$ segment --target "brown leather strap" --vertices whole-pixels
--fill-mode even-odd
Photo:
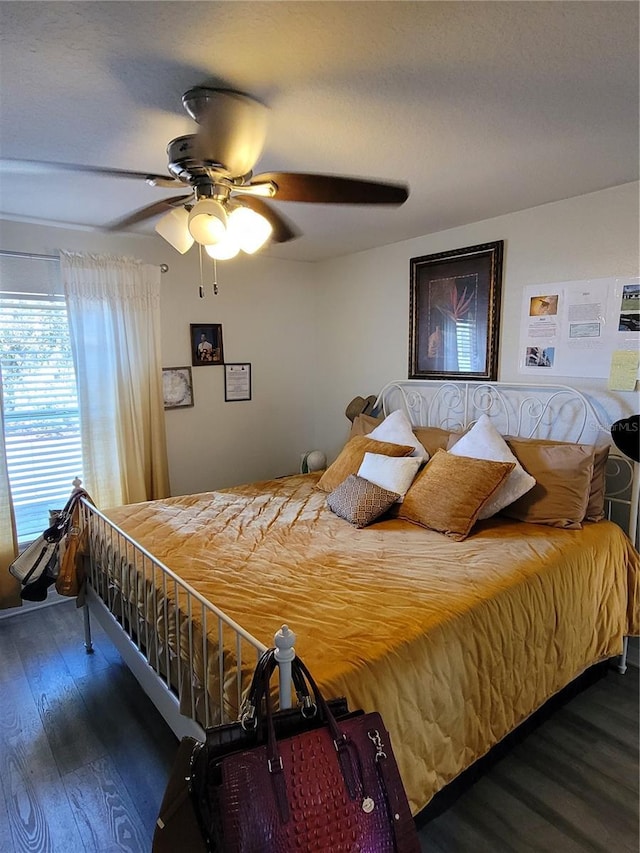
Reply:
[[[281,819],[284,824],[290,819],[287,791],[282,759],[279,752],[275,732],[270,694],[267,688],[266,697],[267,729],[268,733],[267,748],[267,756],[268,766]]]

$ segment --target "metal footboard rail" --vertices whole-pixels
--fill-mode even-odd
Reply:
[[[237,718],[249,676],[253,671],[256,660],[267,647],[106,517],[98,508],[82,500],[81,525],[87,532],[88,559],[87,564],[88,604],[91,608],[101,601],[135,652],[145,660],[155,679],[172,697],[178,712],[189,717],[203,728]],[[280,672],[280,707],[291,707],[290,669],[294,653],[295,635],[284,625],[275,637]],[[87,609],[85,613],[88,651],[92,651]]]

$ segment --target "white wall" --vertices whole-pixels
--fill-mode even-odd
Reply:
[[[518,345],[523,287],[532,284],[639,274],[639,185],[634,183],[546,205],[325,262],[319,263],[318,312],[319,366],[315,400],[316,443],[333,457],[344,441],[349,424],[344,417],[345,405],[355,396],[377,393],[386,382],[408,376],[409,292],[409,258],[503,239],[505,246],[499,352],[499,380],[515,382],[532,381],[518,373]],[[589,380],[587,365],[584,379],[554,377],[548,381],[594,390],[614,409],[638,411],[638,400],[635,394],[606,395],[606,380]]]
[[[225,403],[223,367],[192,367],[195,407],[188,409],[169,410],[165,413],[172,494],[197,492],[297,471],[301,453],[313,447],[313,384],[309,380],[315,368],[314,308],[315,304],[314,273],[312,265],[258,257],[218,264],[219,295],[214,297],[209,286],[205,299],[198,296],[199,264],[195,250],[182,257],[156,236],[130,235],[125,236],[4,221],[0,223],[0,248],[53,255],[61,249],[132,256],[153,264],[167,263],[171,269],[162,276],[162,346],[164,367],[191,365],[189,323],[222,323],[225,360],[252,362],[253,390],[252,401]],[[211,280],[211,267],[208,263],[206,279]]]
[[[638,184],[630,184],[313,265],[258,256],[218,264],[219,296],[198,297],[199,265],[195,250],[182,257],[157,237],[112,235],[0,221],[0,248],[52,254],[60,248],[133,256],[150,263],[169,263],[170,271],[163,276],[163,366],[190,365],[189,323],[222,323],[226,361],[251,361],[253,373],[253,401],[225,403],[222,367],[193,367],[195,408],[165,412],[173,494],[196,492],[297,471],[301,452],[317,446],[333,457],[349,431],[343,409],[353,396],[377,393],[386,382],[408,375],[409,258],[502,239],[505,246],[498,377],[503,381],[524,381],[516,367],[522,291],[527,284],[638,274]],[[604,389],[606,380],[566,379],[566,383],[587,389]],[[638,411],[637,395],[615,395],[629,411]]]
[[[192,367],[195,407],[166,412],[172,489],[174,494],[200,491],[298,472],[301,453],[313,447],[313,378],[316,345],[313,320],[315,296],[313,267],[308,264],[257,257],[218,263],[218,296],[198,297],[199,267],[196,252],[190,252],[190,264],[163,294],[163,366],[190,365],[189,323],[222,323],[225,361],[252,363],[252,401],[224,402],[224,368],[217,366]]]

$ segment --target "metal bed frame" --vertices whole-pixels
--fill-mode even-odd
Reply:
[[[242,705],[242,664],[250,658],[255,661],[268,648],[124,532],[93,505],[83,500],[81,523],[89,532],[89,557],[84,614],[85,648],[88,654],[93,652],[90,613],[95,616],[138,681],[178,738],[188,735],[203,740],[205,730],[196,720],[196,698],[192,679],[182,679],[184,666],[193,671],[196,649],[192,618],[197,611],[200,615],[202,628],[201,648],[204,673],[210,669],[210,655],[216,655],[214,665],[219,675],[218,709],[225,708],[225,633],[231,633],[235,650],[235,708]],[[295,634],[284,624],[273,637],[279,669],[279,704],[282,709],[291,707],[291,662],[295,655]],[[140,619],[130,595],[128,563],[141,573],[144,613],[159,601],[163,617],[164,637],[150,627],[148,619]],[[97,551],[106,544],[109,553],[121,555],[118,565],[119,593],[103,570]],[[175,660],[177,677],[174,683],[171,676],[169,629],[173,621],[177,645]],[[214,720],[209,692],[204,688],[204,728]],[[187,650],[182,648],[179,629],[185,621],[187,628]],[[207,640],[212,625],[219,641],[213,651]],[[215,722],[230,722],[222,713]],[[185,700],[190,709],[189,715],[183,714]],[[188,664],[184,663],[181,654],[188,652]],[[187,606],[180,606],[180,593]],[[173,593],[172,601],[167,595]]]
[[[88,530],[89,552],[86,597],[84,611],[86,652],[92,652],[90,613],[96,617],[147,694],[177,736],[204,737],[203,726],[235,718],[242,704],[243,666],[249,667],[267,647],[148,552],[91,504],[83,502],[82,523]],[[415,426],[438,426],[452,430],[463,430],[485,413],[502,434],[597,444],[610,443],[609,425],[586,396],[567,386],[409,380],[397,380],[383,387],[375,407],[386,414],[401,407]],[[637,546],[640,466],[625,457],[611,453],[607,469],[606,516],[623,527]],[[279,697],[281,708],[291,707],[290,669],[295,653],[295,633],[285,625],[273,637],[279,666]],[[199,655],[203,661],[204,705],[197,714],[194,674]],[[141,579],[144,617],[152,610],[163,626],[162,633],[150,626],[148,618],[141,618],[136,602]],[[209,696],[206,676],[212,668],[217,673],[219,696]],[[626,669],[627,638],[617,667],[622,674]],[[202,627],[201,637],[195,636],[192,617],[198,613]],[[217,640],[213,647],[206,639],[213,633]],[[173,657],[170,650],[172,630],[175,640]],[[106,559],[109,575],[102,568]],[[181,660],[185,651],[189,662]]]

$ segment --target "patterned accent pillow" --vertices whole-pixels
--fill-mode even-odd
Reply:
[[[358,528],[362,528],[372,523],[392,506],[399,498],[399,494],[387,490],[355,474],[351,474],[336,488],[327,496],[327,505],[336,514],[350,522]]]

